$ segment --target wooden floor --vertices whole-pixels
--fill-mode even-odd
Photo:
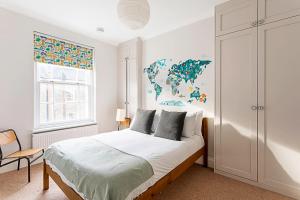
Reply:
[[[269,191],[254,187],[219,175],[215,174],[209,169],[203,168],[197,165],[196,164],[159,195],[155,196],[154,200],[291,200],[291,199]],[[32,182],[28,184],[27,181],[27,173],[26,168],[19,171],[15,171],[0,175],[0,199],[3,200],[67,200],[62,191],[57,187],[53,181],[50,181],[50,189],[44,193],[42,189],[42,165],[39,164],[32,167]]]

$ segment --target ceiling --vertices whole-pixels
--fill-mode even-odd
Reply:
[[[117,16],[117,6],[118,0],[0,0],[0,6],[31,17],[74,31],[96,39],[110,43],[115,45],[119,43],[139,36],[144,39],[150,38],[160,34],[197,21],[209,17],[213,16],[214,10],[214,6],[227,0],[148,0],[151,11],[149,23],[142,30],[134,31],[130,30],[120,23]],[[95,27],[104,27],[105,32],[97,32]]]

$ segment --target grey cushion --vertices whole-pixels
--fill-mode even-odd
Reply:
[[[165,111],[163,110],[161,114],[157,129],[156,130],[154,134],[154,136],[174,140],[180,141],[181,139],[184,122],[185,116],[186,116],[186,112],[171,112]]]
[[[130,129],[139,132],[149,134],[151,133],[151,129],[153,121],[153,120],[156,110],[146,110],[138,109],[136,113],[135,117],[132,124],[131,123]]]

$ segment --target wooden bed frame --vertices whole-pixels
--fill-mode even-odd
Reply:
[[[202,124],[202,133],[204,140],[205,145],[199,150],[179,165],[165,176],[163,177],[152,186],[139,196],[134,199],[137,200],[151,200],[153,196],[159,193],[177,178],[193,165],[196,160],[203,156],[203,165],[207,168],[207,162],[208,140],[208,119],[203,117]],[[62,181],[61,177],[57,173],[52,170],[50,166],[46,164],[44,159],[43,176],[43,189],[48,191],[49,187],[49,175],[54,181],[61,189],[70,200],[83,200],[81,196],[76,192],[72,188]]]

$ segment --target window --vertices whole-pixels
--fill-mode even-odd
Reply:
[[[35,59],[35,65],[36,69],[35,78],[35,128],[38,129],[69,125],[74,125],[91,122],[94,122],[94,71],[89,69],[82,68],[54,64],[45,62],[37,62],[41,60]]]

